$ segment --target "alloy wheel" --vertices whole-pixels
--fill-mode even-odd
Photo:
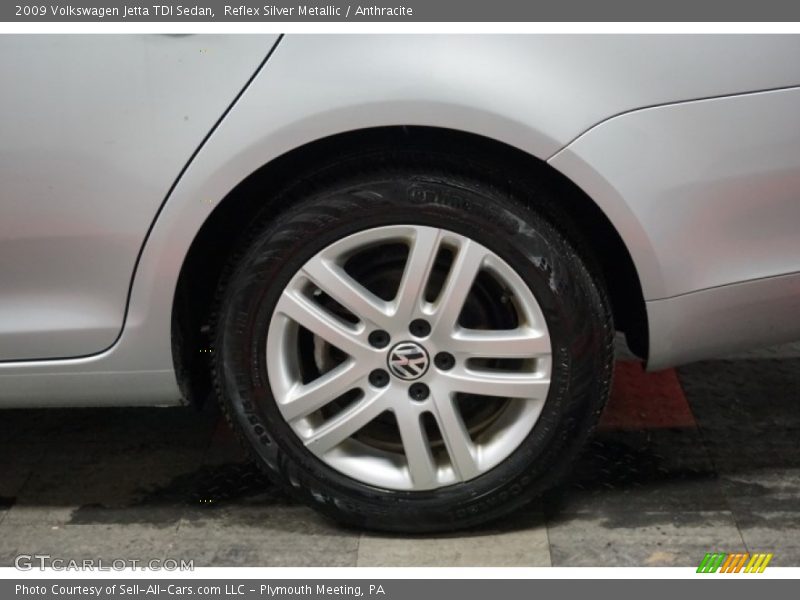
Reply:
[[[334,242],[307,261],[291,279],[276,304],[267,335],[267,368],[270,384],[281,415],[309,451],[337,471],[367,485],[385,489],[417,491],[436,489],[478,478],[510,456],[534,428],[549,391],[552,364],[550,338],[540,306],[526,283],[500,256],[466,236],[445,229],[413,225],[394,225],[364,230]]]

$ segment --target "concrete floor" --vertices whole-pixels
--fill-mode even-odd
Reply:
[[[611,566],[696,566],[707,551],[774,552],[773,565],[800,566],[800,344],[648,375],[635,363],[619,362],[612,399],[601,426],[567,484],[506,521],[487,528],[454,535],[411,537],[374,535],[341,528],[278,493],[243,457],[216,409],[105,409],[4,411],[0,423],[0,564],[8,566],[17,553],[45,553],[65,558],[193,558],[196,566]]]

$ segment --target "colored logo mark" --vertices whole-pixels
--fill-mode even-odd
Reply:
[[[745,553],[736,553],[732,554],[720,553],[706,553],[703,559],[697,569],[696,573],[763,573],[769,563],[774,555],[771,553],[757,553],[753,554]]]

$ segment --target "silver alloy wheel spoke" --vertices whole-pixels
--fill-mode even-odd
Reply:
[[[343,363],[311,382],[306,384],[296,383],[289,392],[285,401],[281,403],[282,414],[287,421],[291,422],[299,418],[305,417],[328,404],[343,394],[351,390],[365,375],[364,371],[357,362],[351,359]]]
[[[433,327],[451,331],[455,328],[467,297],[472,288],[476,277],[481,268],[484,259],[487,253],[486,249],[471,240],[464,238],[443,287],[436,301],[434,311],[431,317]]]
[[[370,324],[385,329],[392,322],[387,303],[383,301],[350,277],[343,268],[322,258],[314,258],[304,266],[302,271],[314,284],[355,315]]]
[[[452,398],[449,394],[436,398],[434,413],[447,451],[459,481],[465,481],[471,479],[480,474],[480,470],[477,461],[477,451],[474,445]]]
[[[459,368],[441,375],[445,383],[452,391],[494,397],[528,399],[543,402],[549,389],[550,381],[536,374],[496,371],[476,371],[468,369]]]
[[[356,404],[328,422],[318,431],[313,434],[311,438],[305,441],[307,447],[316,453],[323,454],[327,452],[361,430],[365,426],[386,410],[384,399],[385,390],[371,391]]]
[[[276,308],[277,312],[285,315],[335,347],[352,356],[356,355],[365,347],[357,338],[357,333],[326,311],[318,307],[310,300],[297,291],[293,290],[286,290],[282,295]]]
[[[427,489],[436,486],[436,464],[430,447],[430,443],[425,432],[419,411],[414,410],[414,406],[407,405],[396,408],[395,413],[411,480],[415,486],[421,489]]]
[[[529,358],[533,356],[550,354],[550,340],[544,333],[528,328],[519,328],[514,330],[491,331],[459,329],[452,334],[449,349],[452,353],[462,354],[466,357],[485,358]]]
[[[426,287],[430,277],[433,265],[441,244],[441,230],[423,227],[419,227],[410,243],[409,252],[402,279],[399,285],[394,316],[398,319],[403,319],[409,322],[420,315]]]
[[[430,490],[470,480],[490,470],[514,452],[535,425],[549,392],[552,359],[550,338],[542,311],[528,285],[502,258],[475,241],[451,231],[424,226],[398,225],[364,230],[333,243],[306,262],[279,297],[267,335],[269,381],[282,416],[311,453],[337,471],[371,486],[402,490]],[[380,252],[381,245],[402,243],[409,247],[393,300],[382,300],[344,268],[348,260],[360,252]],[[513,329],[467,329],[460,324],[461,313],[477,301],[470,296],[482,271],[497,282],[504,298],[483,297],[482,302],[497,302],[489,311],[511,311],[518,325]],[[416,345],[427,363],[418,376],[389,369],[389,359],[401,362],[408,347]],[[431,331],[413,338],[409,324],[417,318],[428,322]],[[389,334],[390,344],[372,346],[368,334],[379,329]],[[424,295],[434,275],[442,284],[437,298],[429,303]],[[475,425],[462,406],[463,397],[482,417]],[[357,318],[355,324],[340,318],[330,299]],[[451,355],[454,365],[435,364],[434,357],[442,353]],[[314,343],[301,342],[300,327],[311,333]],[[437,260],[444,247],[453,254],[451,262]],[[427,392],[415,397],[411,388],[421,384]],[[384,414],[392,415],[397,428],[388,428]],[[385,380],[371,378],[373,372],[383,373]],[[436,428],[425,428],[427,418],[436,423]],[[486,410],[498,412],[487,421]],[[482,395],[496,400],[482,402]]]

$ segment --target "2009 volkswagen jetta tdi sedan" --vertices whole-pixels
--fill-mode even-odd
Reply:
[[[615,332],[623,331],[632,350],[654,369],[754,346],[800,338],[800,38],[792,36],[1,36],[0,52],[0,406],[166,405],[196,402],[214,390],[234,430],[268,474],[296,496],[332,517],[357,526],[410,532],[466,527],[509,513],[559,479],[591,432],[609,394]]]

